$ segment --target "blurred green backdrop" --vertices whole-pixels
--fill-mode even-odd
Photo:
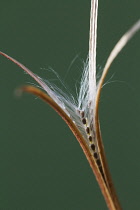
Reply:
[[[3,57],[0,57],[0,94],[1,98],[0,111],[0,210],[52,210],[56,209],[73,210],[91,210],[95,209],[106,210],[107,208],[96,181],[80,147],[69,129],[58,115],[47,105],[33,96],[25,94],[20,98],[16,98],[13,93],[16,88],[29,82],[34,82],[30,77],[23,73],[21,69]],[[82,71],[83,62],[86,58],[88,51],[89,17],[90,5],[90,0],[42,0],[38,1],[28,0],[23,1],[19,0],[7,1],[1,0],[0,13],[0,50],[7,53],[21,62],[33,71],[44,78],[49,78],[51,82],[54,77],[47,71],[48,67],[52,67],[68,85],[73,92],[75,88],[75,82],[78,86],[79,79]],[[131,41],[120,54],[113,64],[111,68],[106,81],[112,82],[103,87],[103,90],[100,105],[100,117],[103,139],[111,172],[123,209],[131,210],[140,208],[139,193],[140,195],[140,154],[139,150],[140,146],[140,75],[140,32]],[[124,32],[139,18],[140,4],[140,0],[126,1],[106,0],[108,1],[99,0],[98,32],[97,61],[98,66],[97,70],[102,69],[111,50]],[[70,66],[74,58],[77,58],[71,67]]]

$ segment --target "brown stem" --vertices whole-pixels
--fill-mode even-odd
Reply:
[[[111,175],[109,169],[107,162],[107,161],[104,148],[102,141],[101,133],[100,130],[100,126],[98,116],[97,114],[96,118],[97,116],[95,127],[96,125],[96,136],[98,140],[97,141],[98,143],[99,153],[101,160],[105,176],[107,185],[110,192],[111,197],[114,202],[114,204],[117,210],[121,210],[123,208],[121,208],[119,200],[116,193],[115,187],[114,187]]]
[[[115,187],[114,187],[112,179],[107,162],[107,161],[103,144],[101,135],[99,119],[99,102],[101,93],[101,89],[104,79],[106,75],[107,74],[104,74],[101,79],[98,87],[96,99],[95,112],[95,126],[97,142],[99,150],[99,154],[102,164],[106,180],[107,185],[110,192],[110,194],[117,210],[121,210],[122,209],[120,205],[119,200],[116,193]]]

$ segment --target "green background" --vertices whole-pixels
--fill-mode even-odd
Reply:
[[[0,61],[0,157],[0,210],[52,210],[56,209],[65,210],[106,210],[107,208],[95,179],[84,155],[75,138],[67,126],[57,114],[47,105],[33,96],[26,94],[19,98],[15,97],[14,90],[22,85],[35,82],[18,67],[6,59],[1,56]],[[88,51],[89,17],[90,5],[90,0],[42,0],[38,1],[30,0],[18,0],[7,1],[1,0],[0,5],[0,50],[7,53],[21,62],[37,74],[54,82],[54,76],[47,71],[48,67],[52,67],[60,76],[73,92],[80,78],[83,64],[82,63],[86,58]],[[140,166],[139,162],[140,158],[140,67],[140,32],[131,41],[120,54],[113,64],[106,80],[112,82],[104,86],[100,103],[100,119],[103,138],[104,143],[110,168],[120,201],[124,209],[130,210],[135,209],[140,209]],[[140,4],[140,0],[135,0],[131,1],[127,0],[122,1],[110,0],[105,1],[99,0],[99,6],[98,27],[97,66],[98,72],[102,69],[111,50],[124,32],[139,18]],[[71,66],[73,58],[77,58],[72,66]]]

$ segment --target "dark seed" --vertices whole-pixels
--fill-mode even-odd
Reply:
[[[86,129],[87,134],[91,133],[90,132],[90,130],[88,126]]]
[[[99,171],[100,169],[101,174],[105,174],[103,172],[102,166],[99,166]]]
[[[94,152],[95,150],[95,145],[93,144],[91,144],[91,148]]]
[[[85,111],[81,111],[81,113],[80,113],[82,118],[84,118],[85,113],[83,112]]]
[[[98,155],[95,151],[94,156],[94,158],[97,159],[98,157]]]
[[[86,119],[84,117],[82,120],[83,125],[84,124],[86,124]]]
[[[96,162],[99,167],[101,165],[101,161],[98,159],[97,158]]]
[[[92,136],[89,136],[89,140],[91,143],[92,139]]]
[[[106,182],[103,170],[102,166],[99,166],[99,169],[103,178],[105,182],[106,184]]]

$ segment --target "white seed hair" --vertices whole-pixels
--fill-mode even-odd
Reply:
[[[48,81],[44,80],[35,74],[30,70],[22,64],[13,58],[2,52],[0,54],[7,58],[13,62],[21,68],[33,78],[41,87],[64,111],[72,120],[75,124],[84,137],[89,144],[88,136],[85,128],[92,126],[92,128],[90,131],[91,135],[95,137],[94,141],[96,142],[96,133],[94,134],[95,130],[94,129],[94,118],[96,107],[98,103],[100,95],[100,91],[103,85],[104,80],[110,66],[119,53],[128,42],[140,28],[140,20],[126,33],[122,37],[116,45],[112,51],[106,63],[102,74],[99,80],[98,84],[96,84],[96,62],[97,28],[98,1],[99,0],[91,0],[90,24],[89,43],[89,49],[88,58],[84,66],[80,85],[81,84],[78,95],[77,99],[74,98],[72,94],[68,94],[68,95],[59,88]],[[84,112],[84,117],[86,121],[86,125],[82,123],[81,113]],[[57,77],[59,78],[58,74],[56,73]],[[77,94],[77,89],[76,92]]]

